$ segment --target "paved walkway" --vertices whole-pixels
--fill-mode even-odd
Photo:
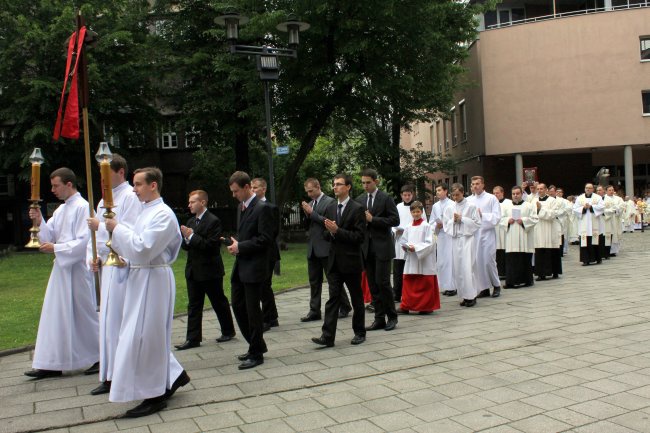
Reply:
[[[459,308],[457,300],[444,297],[442,309],[430,316],[401,316],[397,330],[369,332],[367,342],[357,347],[349,344],[352,335],[350,318],[339,321],[339,333],[335,348],[318,349],[309,339],[320,334],[319,323],[302,324],[297,319],[307,311],[308,288],[287,292],[277,296],[281,326],[264,335],[270,350],[262,367],[239,372],[235,355],[247,351],[243,339],[220,345],[208,340],[201,348],[175,353],[192,378],[192,383],[179,391],[164,412],[138,419],[119,419],[120,414],[135,404],[110,404],[106,396],[89,396],[89,391],[97,385],[96,378],[79,374],[31,382],[21,373],[30,367],[30,352],[0,358],[0,432],[50,431],[63,432],[245,432],[279,433],[301,431],[330,433],[377,432],[588,432],[650,432],[650,296],[650,233],[626,234],[623,254],[598,266],[579,267],[576,246],[565,260],[563,278],[538,284],[532,289],[506,290],[501,298],[480,300],[476,308]],[[174,322],[173,342],[183,341],[184,318]],[[214,315],[208,314],[206,336],[217,337]]]

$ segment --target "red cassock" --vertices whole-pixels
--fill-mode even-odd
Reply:
[[[440,309],[440,297],[438,284],[436,275],[428,275],[406,274],[403,276],[401,309],[406,311],[429,312]]]
[[[366,304],[371,302],[372,298],[367,278],[367,274],[364,270],[362,273],[362,279],[361,283],[363,294],[364,303],[366,303]]]

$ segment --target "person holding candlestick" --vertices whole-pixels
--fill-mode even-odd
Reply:
[[[85,253],[90,233],[85,223],[89,213],[88,202],[76,191],[76,177],[73,171],[67,168],[59,168],[50,174],[52,191],[57,198],[65,202],[55,210],[51,218],[46,222],[39,209],[30,209],[29,216],[40,229],[41,245],[39,250],[44,253],[54,254],[55,259],[43,302],[32,366],[32,370],[25,372],[26,376],[38,379],[49,377],[60,376],[62,372],[80,369],[96,363],[99,358],[99,346],[98,341],[99,327],[98,318],[95,308],[95,297],[90,274],[85,264]]]
[[[105,166],[109,167],[108,177],[102,169],[102,191],[106,186],[111,193],[109,207],[105,203],[107,193],[103,192],[104,198],[98,203],[96,217],[88,219],[88,224],[91,230],[96,231],[97,249],[97,263],[93,262],[91,242],[88,242],[87,253],[87,261],[92,268],[94,272],[98,272],[100,267],[104,267],[101,276],[101,297],[99,331],[99,347],[100,359],[98,371],[101,384],[90,392],[93,395],[109,393],[113,374],[114,361],[122,318],[126,285],[129,270],[128,266],[105,266],[110,251],[106,243],[110,237],[105,225],[104,208],[112,207],[116,209],[115,219],[129,228],[133,227],[138,216],[142,209],[142,204],[126,179],[128,168],[127,161],[121,156],[113,153],[111,161],[106,161]],[[98,159],[103,156],[98,154]]]

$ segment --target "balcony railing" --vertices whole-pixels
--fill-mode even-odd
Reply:
[[[597,8],[578,10],[559,13],[548,15],[534,17],[497,24],[486,26],[486,30],[489,30],[536,22],[582,15],[583,15],[629,9],[644,8],[650,6],[650,0],[645,0],[643,3],[631,4],[617,6],[613,6],[610,8]]]

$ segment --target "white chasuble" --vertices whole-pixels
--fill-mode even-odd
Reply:
[[[600,218],[603,214],[604,210],[604,205],[601,197],[593,192],[589,198],[585,194],[581,194],[576,200],[573,209],[578,221],[578,234],[580,237],[580,245],[584,247],[587,246],[587,237],[592,236],[592,245],[598,245],[599,242],[598,237],[600,233]],[[590,208],[585,208],[586,203],[590,205]]]
[[[476,244],[475,240],[482,223],[481,218],[476,207],[469,203],[467,199],[463,199],[460,203],[455,203],[447,207],[443,216],[443,229],[452,239],[452,270],[454,281],[454,285],[460,298],[469,300],[474,299],[483,288],[479,284],[475,271],[476,265]],[[462,215],[461,222],[454,222],[454,213]]]
[[[436,244],[436,254],[437,276],[439,287],[444,291],[455,289],[452,267],[452,241],[451,236],[442,229],[443,218],[444,212],[446,208],[455,206],[455,202],[447,197],[435,203],[432,208],[429,224],[434,228],[434,233],[437,237]]]
[[[476,207],[480,212],[481,222],[481,226],[475,239],[477,243],[476,275],[481,290],[493,287],[500,287],[500,282],[496,262],[496,233],[495,228],[501,220],[501,211],[499,203],[495,196],[484,191],[479,195],[473,195],[467,198],[468,202]]]

